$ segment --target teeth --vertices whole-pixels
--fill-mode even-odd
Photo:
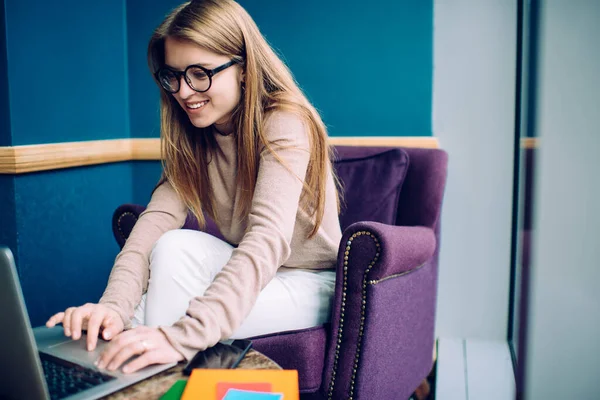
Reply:
[[[192,109],[197,109],[201,107],[207,103],[207,101],[202,101],[204,102],[189,104],[187,104],[187,108],[188,107]]]

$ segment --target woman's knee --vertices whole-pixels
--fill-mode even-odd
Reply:
[[[158,239],[153,248],[150,257],[150,265],[151,273],[155,275],[165,273],[169,275],[177,275],[184,271],[186,276],[191,272],[193,276],[200,274],[210,276],[214,276],[215,272],[211,269],[223,267],[214,265],[215,252],[224,253],[231,252],[231,246],[217,238],[204,232],[189,230],[178,229],[169,231],[164,234]],[[228,260],[230,255],[226,255]]]

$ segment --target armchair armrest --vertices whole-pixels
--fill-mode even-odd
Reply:
[[[123,204],[114,211],[112,218],[112,226],[113,234],[120,248],[123,248],[124,245],[140,215],[147,207],[135,204]]]
[[[407,398],[428,374],[432,364],[432,359],[437,272],[436,234],[433,229],[425,227],[394,226],[371,222],[359,222],[349,226],[343,235],[338,256],[338,263],[331,329],[331,344],[325,362],[323,394],[327,398]],[[390,380],[390,371],[394,371],[398,379]]]
[[[134,204],[123,204],[117,208],[113,214],[112,223],[113,235],[121,249],[124,245],[140,215],[146,208],[145,206]],[[216,224],[212,219],[205,215],[206,223],[205,231],[222,240],[226,240],[220,232]],[[189,213],[183,226],[182,229],[200,230],[197,221],[191,213]]]
[[[369,270],[369,279],[378,281],[409,272],[424,265],[433,256],[436,246],[436,237],[432,228],[417,226],[396,226],[373,222],[360,222],[350,225],[344,233],[344,237],[349,237],[340,245],[339,255],[345,252],[349,239],[360,233],[365,235],[370,232],[376,240],[375,253],[371,253],[371,259],[379,258]],[[341,267],[343,264],[338,259],[338,263]],[[367,247],[362,251],[368,251]]]

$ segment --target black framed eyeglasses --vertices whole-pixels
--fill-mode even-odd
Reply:
[[[181,76],[184,76],[186,82],[190,88],[198,92],[205,92],[209,90],[212,84],[212,80],[213,76],[222,71],[237,63],[234,59],[228,62],[211,70],[208,69],[200,65],[190,65],[183,71],[178,71],[168,67],[163,67],[156,71],[155,76],[156,79],[164,90],[170,93],[177,93],[180,89]]]

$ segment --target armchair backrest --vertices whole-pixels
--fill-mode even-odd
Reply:
[[[435,149],[335,146],[334,167],[342,184],[343,198],[340,220],[342,231],[352,223],[362,221],[374,221],[392,225],[423,226],[438,229],[437,223],[440,213],[447,166],[447,155],[443,150]],[[118,208],[113,215],[113,231],[119,245],[123,246],[139,215],[146,207],[127,204]],[[224,240],[213,220],[207,217],[206,231]],[[184,226],[187,229],[198,229],[197,222],[190,213]]]
[[[340,223],[343,231],[352,223],[362,221],[373,221],[388,224],[395,224],[397,218],[398,204],[401,190],[409,165],[409,159],[407,153],[399,148],[350,147],[338,146],[335,150],[334,167],[342,185]]]
[[[448,155],[444,150],[438,149],[404,148],[410,158],[410,164],[400,196],[398,216],[396,224],[406,226],[424,226],[434,229],[438,227],[447,175]]]
[[[334,166],[343,187],[343,200],[340,221],[342,229],[357,221],[373,221],[393,225],[421,226],[434,227],[439,216],[444,184],[446,175],[447,155],[443,150],[406,148],[336,146]]]

